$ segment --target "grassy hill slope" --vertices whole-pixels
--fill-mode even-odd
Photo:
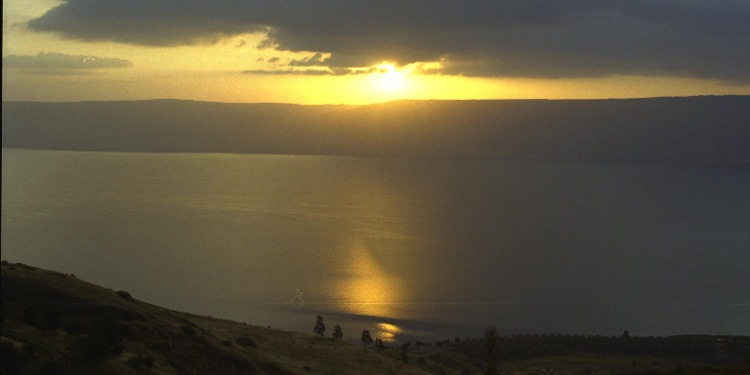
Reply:
[[[294,332],[288,332],[168,310],[135,299],[123,291],[116,292],[77,279],[73,276],[23,265],[2,263],[2,286],[3,316],[2,331],[4,367],[8,365],[9,352],[15,350],[18,368],[24,373],[42,372],[50,373],[92,373],[126,374],[147,372],[153,374],[355,374],[427,374],[422,370],[399,361],[395,357],[329,338]]]

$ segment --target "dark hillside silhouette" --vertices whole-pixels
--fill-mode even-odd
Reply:
[[[85,373],[108,374],[152,373],[168,374],[228,374],[287,375],[300,373],[375,375],[392,371],[399,374],[424,375],[429,373],[374,351],[361,350],[358,345],[319,337],[310,333],[292,332],[192,314],[159,307],[139,300],[125,291],[115,291],[78,279],[74,276],[21,264],[2,261],[0,265],[0,290],[2,298],[2,357],[0,371],[13,374],[78,374]],[[54,317],[54,326],[48,325]]]
[[[633,162],[702,165],[750,166],[750,96],[596,100],[414,101],[402,101],[362,106],[304,106],[285,104],[236,104],[167,100],[120,102],[38,103],[26,102],[4,102],[2,119],[3,147],[38,149],[144,152],[197,152],[393,156],[482,157],[593,162]]]

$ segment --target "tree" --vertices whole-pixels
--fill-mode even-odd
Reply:
[[[334,331],[332,337],[335,339],[342,340],[343,336],[343,333],[341,328],[339,324],[334,327]]]
[[[317,318],[316,324],[314,328],[314,332],[321,336],[323,336],[325,331],[325,325],[323,322],[323,317],[319,315]]]
[[[404,363],[408,363],[408,349],[411,344],[412,343],[409,342],[402,344],[401,357],[401,358]]]
[[[363,330],[361,335],[361,339],[363,342],[363,346],[365,346],[365,347],[370,344],[372,344],[373,340],[368,330]]]
[[[489,328],[485,330],[485,345],[487,352],[487,367],[485,373],[487,375],[496,375],[500,372],[496,355],[495,351],[497,346],[498,337],[497,332],[495,328]]]
[[[385,348],[385,346],[383,340],[379,338],[376,338],[375,341],[375,349],[380,352],[382,352]]]

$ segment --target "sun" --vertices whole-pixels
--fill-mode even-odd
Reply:
[[[407,83],[405,77],[408,72],[397,68],[393,63],[385,62],[375,66],[374,65],[375,77],[374,83],[376,88],[380,91],[391,93],[401,92],[407,87]]]

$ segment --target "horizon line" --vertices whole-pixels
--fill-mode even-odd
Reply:
[[[189,99],[173,98],[127,99],[78,100],[54,100],[50,101],[36,100],[2,100],[2,103],[47,103],[54,104],[77,103],[101,103],[124,102],[154,102],[159,101],[228,104],[282,105],[309,106],[339,106],[358,107],[383,104],[405,102],[498,102],[505,101],[509,102],[514,101],[617,101],[638,100],[661,99],[698,98],[723,97],[750,97],[750,94],[704,94],[700,95],[649,96],[595,98],[508,98],[486,99],[422,99],[406,98],[357,104],[336,103],[309,104],[293,102],[277,102],[263,101],[253,102],[231,101],[216,101]]]

